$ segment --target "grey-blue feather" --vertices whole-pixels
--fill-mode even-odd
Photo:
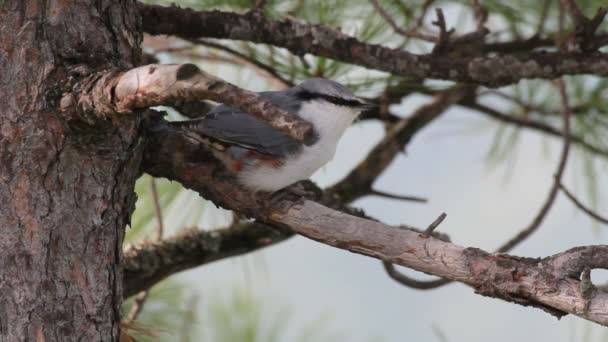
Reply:
[[[190,134],[195,133],[230,144],[253,150],[260,153],[282,157],[295,153],[302,148],[302,143],[273,128],[266,123],[240,110],[224,105],[219,105],[199,119],[169,123],[174,127],[186,128]],[[287,91],[270,91],[258,93],[259,95],[269,100],[282,109],[292,113],[298,113],[300,102],[291,88]]]
[[[273,128],[264,122],[240,110],[224,105],[219,105],[212,110],[202,118],[193,120],[171,123],[175,127],[187,128],[189,135],[194,133],[239,147],[274,156],[284,157],[297,152],[303,147],[302,143]],[[340,106],[344,105],[352,107],[364,107],[369,106],[359,98],[348,88],[334,81],[320,78],[315,78],[304,81],[300,85],[281,91],[266,91],[258,94],[267,99],[282,109],[297,114],[303,101],[317,100],[330,102]]]

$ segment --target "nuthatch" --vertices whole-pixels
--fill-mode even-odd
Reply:
[[[361,112],[373,106],[355,95],[352,91],[339,83],[327,79],[313,78],[287,90],[262,92],[258,94],[284,110],[296,114],[313,125],[315,139],[309,144],[302,143],[273,128],[266,123],[246,113],[231,107],[220,104],[200,119],[172,122],[170,125],[211,147],[215,154],[229,169],[235,173],[240,183],[252,191],[274,192],[301,180],[307,179],[316,171],[333,158],[339,140],[347,128]]]

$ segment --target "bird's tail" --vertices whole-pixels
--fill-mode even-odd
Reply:
[[[211,142],[205,131],[204,120],[193,119],[195,120],[174,121],[166,123],[168,129],[175,133],[181,134],[187,138],[196,142],[204,144],[209,146]]]
[[[178,121],[168,122],[167,124],[170,129],[194,143],[200,144],[206,147],[209,152],[217,159],[225,165],[228,169],[232,170],[234,169],[235,161],[231,153],[227,153],[227,151],[230,147],[230,145],[223,142],[208,135],[203,120],[194,119],[192,120]]]
[[[209,148],[214,153],[219,152],[224,153],[230,146],[230,145],[209,135],[204,123],[204,120],[196,119],[191,120],[168,122],[167,125],[169,129],[183,136],[193,142],[201,144]]]

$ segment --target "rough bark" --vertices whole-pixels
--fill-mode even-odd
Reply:
[[[142,70],[152,75],[152,66],[122,74],[140,62],[139,12],[133,0],[77,0],[71,1],[7,0],[0,2],[0,190],[0,226],[3,230],[0,239],[0,341],[118,341],[123,281],[120,266],[123,229],[132,211],[134,181],[139,174],[144,138],[140,134],[141,115],[121,115],[116,112],[134,112],[162,102],[240,95],[236,89],[223,87],[224,95],[203,90],[191,97],[191,82],[171,93],[165,82],[159,92],[138,93],[151,88],[121,87],[121,78],[143,81]],[[156,130],[147,151],[144,166],[151,174],[176,179],[222,206],[331,245],[469,284],[482,294],[538,307],[559,315],[568,312],[602,324],[608,324],[607,294],[596,291],[585,277],[590,268],[607,268],[607,246],[582,247],[542,260],[523,259],[465,248],[416,232],[396,228],[344,214],[286,192],[284,197],[275,198],[247,192],[234,184],[234,179],[208,154],[188,142]],[[168,33],[186,37],[202,36],[246,40],[282,46],[297,54],[311,53],[396,74],[421,78],[440,78],[496,86],[534,77],[549,78],[571,73],[593,73],[599,76],[608,75],[607,54],[598,52],[533,52],[523,55],[467,56],[450,58],[441,54],[418,55],[361,42],[325,26],[303,24],[290,19],[269,21],[257,10],[245,15],[221,12],[200,12],[143,5],[145,30],[157,34]],[[140,273],[144,287],[169,273],[199,263],[264,246],[268,230],[234,230],[220,239],[213,235],[166,242],[161,246],[140,249],[127,266],[136,271],[152,262],[155,266]],[[416,132],[406,128],[427,124],[450,104],[464,100],[465,93],[457,90],[439,95],[434,106],[427,108],[429,115],[396,124],[394,134],[403,145]],[[205,75],[190,65],[174,68],[168,81],[194,81]],[[255,98],[233,98],[257,109],[259,117],[273,113]],[[384,167],[402,145],[396,143],[381,159]],[[593,32],[588,30],[579,37],[581,47]],[[304,137],[305,127],[300,125],[295,136]],[[218,245],[225,242],[226,253],[217,252]],[[371,189],[371,181],[356,179]],[[281,122],[287,132],[293,124]],[[324,204],[335,200],[326,196]],[[280,112],[275,119],[287,117]]]
[[[297,55],[303,55],[308,53],[387,72],[397,75],[419,79],[432,78],[479,84],[494,87],[515,83],[525,78],[537,78],[550,79],[569,74],[593,74],[599,76],[608,76],[608,55],[600,52],[560,52],[532,51],[526,54],[511,54],[488,56],[466,56],[460,57],[441,54],[415,54],[405,51],[362,42],[335,29],[324,25],[312,25],[289,18],[274,20],[265,17],[258,11],[252,11],[244,14],[216,11],[194,11],[173,6],[167,7],[148,5],[140,5],[143,18],[143,31],[153,34],[167,34],[185,38],[195,38],[202,37],[234,39],[268,44],[285,48]]]
[[[171,275],[184,270],[226,258],[251,252],[256,250],[282,241],[294,235],[290,232],[276,230],[257,222],[249,222],[235,225],[229,228],[210,231],[206,231],[195,229],[187,230],[173,237],[152,243],[145,243],[129,246],[125,251],[124,269],[125,277],[124,296],[128,297],[149,288],[159,281]]]
[[[269,202],[267,195],[250,193],[235,184],[234,179],[217,163],[212,162],[208,153],[169,131],[156,130],[152,134],[144,156],[143,167],[152,174],[176,180],[217,204],[263,221],[269,225],[288,230],[332,246],[470,285],[480,294],[501,299],[523,305],[537,307],[559,317],[569,313],[608,326],[607,294],[597,290],[582,274],[585,269],[608,268],[608,245],[575,248],[545,259],[522,258],[503,254],[490,254],[475,248],[465,248],[413,230],[394,227],[334,210],[310,200],[303,199],[287,191]],[[458,101],[457,95],[452,101]]]
[[[169,105],[205,100],[213,100],[240,109],[269,123],[272,127],[308,144],[313,142],[315,137],[311,124],[292,113],[287,112],[275,106],[269,101],[250,91],[238,87],[203,71],[193,64],[153,64],[135,68],[125,72],[109,71],[91,76],[78,85],[75,92],[64,95],[61,101],[62,110],[71,115],[80,116],[81,112],[94,112],[96,116],[105,117],[119,113],[131,113],[154,106]]]
[[[134,182],[138,174],[140,157],[139,119],[118,117],[86,123],[82,118],[65,118],[57,111],[61,93],[80,77],[103,69],[132,66],[139,60],[139,17],[132,0],[76,0],[72,1],[0,0],[0,126],[0,262],[0,338],[2,342],[27,341],[119,341],[120,306],[122,299],[121,248],[124,227],[130,215],[134,200]]]

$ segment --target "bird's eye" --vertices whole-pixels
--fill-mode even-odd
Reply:
[[[363,103],[361,101],[354,99],[346,99],[330,95],[323,94],[310,92],[306,91],[301,91],[296,94],[301,100],[324,100],[338,106],[356,107],[360,107]]]
[[[357,100],[351,99],[346,99],[333,96],[326,96],[324,97],[327,101],[339,106],[356,107],[357,107],[361,106],[361,102]]]

